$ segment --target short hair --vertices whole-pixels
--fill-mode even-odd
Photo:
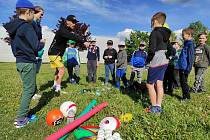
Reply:
[[[16,8],[16,15],[19,16],[25,14],[28,9],[30,13],[32,10],[33,12],[33,9],[25,8]]]
[[[208,34],[206,32],[202,32],[198,34],[198,39],[201,35],[205,35],[207,39]]]
[[[35,6],[34,8],[35,14],[40,12],[45,10],[40,6]]]
[[[156,20],[161,24],[164,25],[166,18],[166,14],[162,12],[156,12],[158,13],[154,14],[151,20],[151,23],[155,22],[153,21]]]
[[[185,33],[189,35],[193,36],[194,30],[191,28],[186,28],[182,30],[182,34]]]

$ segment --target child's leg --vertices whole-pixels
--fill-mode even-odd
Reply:
[[[137,72],[138,83],[140,83],[141,85],[142,79],[142,75],[144,68],[139,68]]]
[[[17,63],[17,69],[20,75],[23,85],[23,91],[22,95],[19,110],[18,108],[17,118],[22,118],[27,117],[29,109],[29,104],[30,106],[31,99],[35,93],[36,81],[36,65],[32,63]]]
[[[79,83],[80,78],[79,75],[80,71],[80,67],[81,66],[77,65],[75,67],[75,78],[77,83]]]
[[[61,67],[57,69],[59,70],[58,71],[56,83],[56,91],[59,91],[61,88],[61,84],[64,73],[65,69],[65,67]]]
[[[157,80],[156,85],[156,90],[157,94],[156,101],[156,106],[161,106],[162,101],[164,93],[163,86],[163,81]]]
[[[175,83],[175,87],[180,87],[180,83],[179,74],[179,70],[178,69],[174,69],[174,73]]]
[[[147,83],[146,86],[147,86],[150,99],[151,104],[152,106],[156,106],[156,92],[154,86],[154,84],[151,84]]]
[[[108,83],[109,79],[109,64],[105,64],[105,83]]]
[[[95,84],[97,77],[97,60],[94,60],[92,64],[93,74],[92,72],[93,77],[93,81]]]
[[[88,78],[88,82],[91,82],[92,80],[92,71],[91,60],[88,60],[87,62],[87,66]]]
[[[121,73],[121,69],[117,69],[116,72],[116,86],[119,90],[120,88],[120,79]]]
[[[203,87],[204,89],[203,81],[204,77],[204,73],[206,68],[201,68],[195,67],[195,80],[194,85],[192,89],[194,92],[199,92],[197,91],[202,90]]]
[[[126,77],[126,71],[127,70],[123,69],[121,71],[121,78],[125,87],[129,86],[128,85]]]
[[[130,85],[133,85],[133,82],[135,77],[135,73],[134,69],[133,69],[130,76]]]
[[[115,64],[110,64],[109,67],[111,72],[112,78],[112,82],[115,83]]]
[[[187,81],[187,79],[188,75],[184,73],[184,70],[180,70],[179,72],[180,78],[180,82],[183,94],[183,99],[190,99],[189,88]]]
[[[73,77],[73,66],[70,64],[66,64],[68,65],[67,68],[69,76],[69,80],[71,80]]]

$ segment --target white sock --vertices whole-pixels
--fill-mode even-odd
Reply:
[[[155,105],[161,107],[161,105],[157,104]]]
[[[56,89],[61,89],[61,85],[56,85]]]
[[[52,86],[56,86],[56,81],[54,81],[54,85]]]

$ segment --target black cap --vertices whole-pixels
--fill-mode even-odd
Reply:
[[[108,40],[107,43],[107,45],[113,45],[113,41],[112,40]]]
[[[75,19],[77,18],[73,15],[68,15],[66,18],[66,20],[71,21],[75,23],[79,22],[79,21]]]

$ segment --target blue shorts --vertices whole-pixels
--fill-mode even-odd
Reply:
[[[153,84],[158,80],[163,81],[165,72],[168,66],[167,64],[165,65],[164,65],[156,67],[150,67],[148,70],[147,83],[152,84]]]

